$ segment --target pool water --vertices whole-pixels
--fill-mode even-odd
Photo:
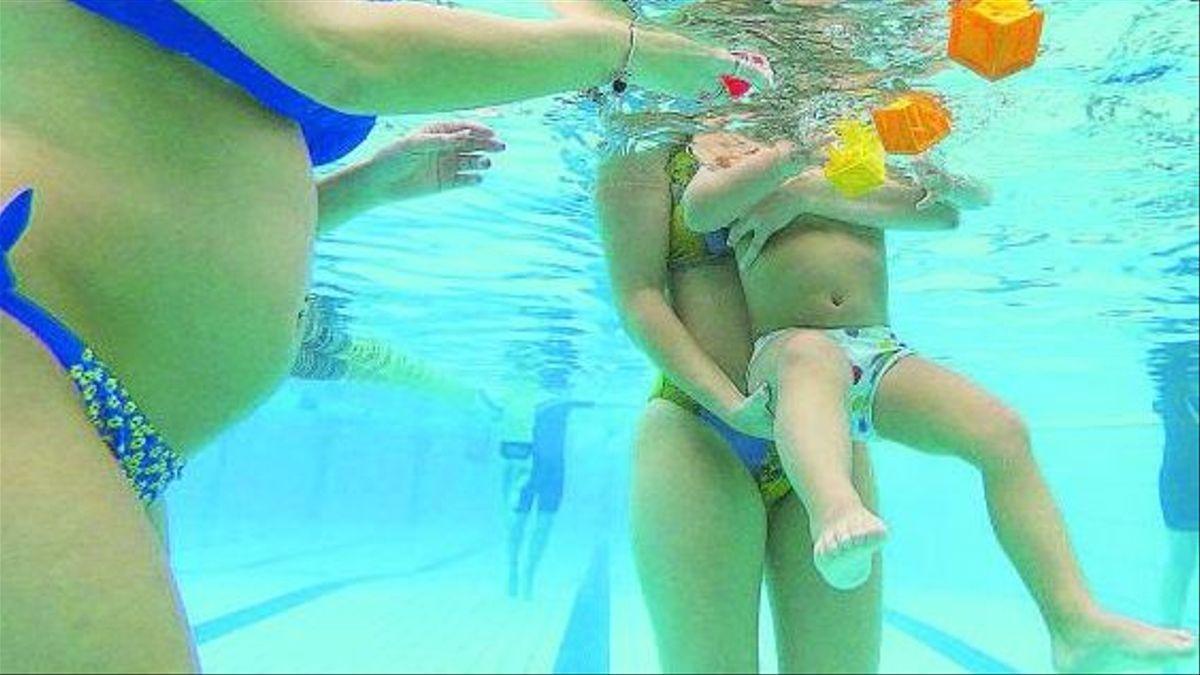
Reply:
[[[619,327],[590,199],[601,125],[567,96],[464,114],[495,127],[509,146],[481,188],[380,208],[317,243],[314,291],[341,301],[347,331],[382,342],[486,394],[507,411],[432,396],[417,386],[290,380],[260,410],[217,440],[170,493],[172,560],[206,671],[213,672],[654,672],[653,638],[629,557],[626,505],[632,429],[655,373]],[[959,68],[946,68],[914,83],[943,91],[956,113],[956,130],[941,150],[947,166],[987,180],[996,190],[995,206],[968,215],[957,232],[889,235],[893,326],[920,352],[971,376],[1020,410],[1032,427],[1036,455],[1068,521],[1074,545],[1097,595],[1114,609],[1156,622],[1167,538],[1157,500],[1164,434],[1150,362],[1168,342],[1190,346],[1194,368],[1198,327],[1198,3],[1166,0],[1043,0],[1047,17],[1041,57],[1031,71],[991,84]],[[967,466],[880,442],[872,447],[883,508],[893,534],[887,549],[883,669],[888,672],[1045,672],[1049,666],[1048,642],[1035,608],[992,537],[977,477]],[[558,397],[596,403],[572,413],[565,434],[566,487],[531,598],[510,597],[506,588],[507,515],[499,441],[528,433],[536,403]],[[546,12],[538,0],[480,0],[465,4],[526,16]],[[382,125],[359,157],[420,122],[397,118]],[[774,669],[769,621],[763,620],[763,670]],[[1185,623],[1196,630],[1198,605],[1193,583]]]

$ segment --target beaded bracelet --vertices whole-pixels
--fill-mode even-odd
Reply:
[[[624,57],[612,80],[612,89],[615,94],[622,94],[628,87],[628,82],[631,74],[630,67],[636,48],[636,16],[629,24],[629,35],[628,48],[625,53]]]

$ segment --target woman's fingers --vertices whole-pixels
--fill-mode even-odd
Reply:
[[[472,173],[457,173],[444,185],[444,189],[449,189],[479,185],[483,179],[482,174]]]
[[[754,229],[749,240],[738,259],[740,269],[745,270],[755,261],[760,254],[764,244],[768,237]]]
[[[443,157],[441,161],[443,178],[439,181],[440,190],[446,190],[477,185],[483,181],[483,172],[490,168],[492,164],[488,157],[478,154],[456,154]]]
[[[459,153],[488,152],[500,152],[506,149],[506,145],[497,139],[493,135],[481,136],[471,129],[459,131],[449,136],[452,148]]]
[[[730,53],[735,63],[732,75],[750,82],[757,90],[762,91],[772,88],[774,84],[774,73],[768,59],[759,53],[748,51],[736,51]]]
[[[482,171],[491,167],[491,160],[484,156],[476,154],[464,154],[458,156],[458,171]]]
[[[477,137],[484,138],[495,136],[495,131],[489,127],[480,123],[463,120],[456,120],[454,121],[444,121],[431,123],[421,128],[418,133],[423,133],[440,135],[445,134],[454,134],[460,132],[466,131]]]
[[[482,137],[469,128],[451,133],[431,134],[421,137],[420,143],[434,150],[458,153],[491,152],[500,152],[506,149],[506,145],[493,136]]]
[[[702,44],[676,34],[654,29],[641,29],[636,34],[636,45],[629,64],[631,82],[648,89],[690,98],[699,96],[704,99],[722,95],[729,85],[723,85],[723,76],[734,77],[761,89],[769,88],[771,84],[769,73],[760,57],[742,52],[740,56],[728,51]]]
[[[471,139],[461,142],[457,148],[459,152],[484,152],[497,153],[506,150],[506,146],[503,142],[491,138],[487,139]]]
[[[757,257],[761,253],[762,245],[766,238],[760,229],[765,226],[761,219],[751,214],[734,223],[730,228],[727,238],[727,245],[737,251],[738,265],[744,272]]]
[[[734,248],[747,234],[753,230],[753,220],[747,216],[734,222],[727,233],[726,244],[729,248]]]

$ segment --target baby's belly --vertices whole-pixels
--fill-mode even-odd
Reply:
[[[849,230],[842,227],[821,227],[793,226],[775,236],[752,267],[742,275],[755,335],[793,326],[829,327],[882,324],[887,322],[887,283],[886,254],[881,233],[863,230]]]

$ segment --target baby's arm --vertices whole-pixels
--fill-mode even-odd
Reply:
[[[761,200],[773,192],[799,170],[803,158],[791,142],[782,142],[771,146],[760,146],[722,166],[715,162],[705,162],[687,187],[681,200],[685,223],[689,229],[699,232],[710,232],[729,226],[748,212]],[[699,146],[716,135],[698,136],[693,146]],[[747,149],[754,147],[747,142]]]
[[[699,404],[728,421],[742,408],[746,398],[733,381],[703,349],[677,315],[667,295],[667,258],[669,245],[670,201],[670,182],[666,170],[668,150],[658,150],[611,159],[602,166],[598,175],[596,201],[606,256],[618,311],[629,334],[664,373]],[[768,424],[757,431],[769,430]]]

